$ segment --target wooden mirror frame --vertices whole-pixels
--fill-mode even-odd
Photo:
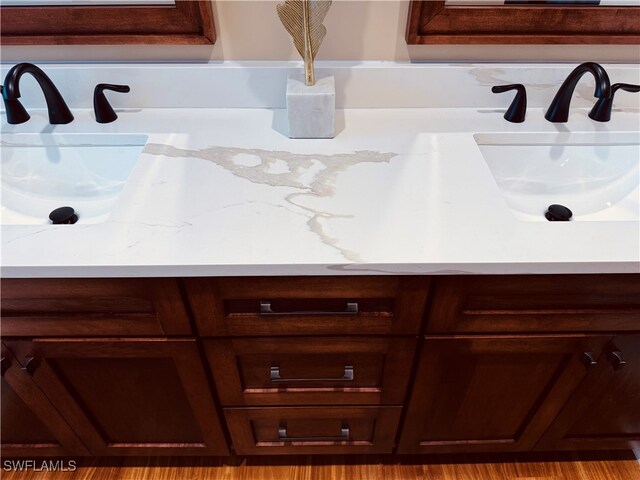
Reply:
[[[0,39],[3,45],[57,45],[70,44],[75,45],[168,44],[213,44],[216,40],[211,0],[176,0],[175,5],[131,6],[30,6],[24,7],[2,6],[0,18]]]
[[[501,5],[445,6],[445,1],[412,0],[409,9],[406,38],[408,44],[632,44],[640,44],[640,7],[627,7],[609,6],[597,7],[597,14],[594,18],[596,7],[528,5]]]

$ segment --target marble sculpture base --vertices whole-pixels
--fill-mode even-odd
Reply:
[[[333,138],[335,134],[335,81],[333,76],[324,77],[317,80],[315,85],[311,86],[305,85],[304,76],[297,75],[288,77],[286,95],[286,102],[288,114],[290,138]]]

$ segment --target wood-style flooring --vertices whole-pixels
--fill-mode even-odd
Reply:
[[[126,458],[78,459],[77,469],[73,472],[21,472],[0,470],[1,480],[640,480],[640,463],[632,452],[603,452],[587,454],[538,455],[486,457],[457,456],[453,457],[436,456],[388,457],[382,456],[292,457],[176,458]]]

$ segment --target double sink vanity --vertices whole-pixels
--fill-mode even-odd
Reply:
[[[612,132],[604,135],[577,133],[567,137],[567,143],[559,146],[549,133],[476,133],[473,138],[511,214],[521,221],[545,222],[546,207],[555,203],[570,205],[578,214],[574,221],[639,221],[638,136],[635,132]],[[107,220],[148,140],[146,135],[128,135],[54,134],[46,136],[35,134],[8,134],[3,136],[3,184],[2,203],[3,225],[46,225],[51,223],[47,213],[56,209],[64,202],[72,204],[81,214],[81,224],[101,223]],[[248,153],[229,151],[236,159],[246,154],[250,161],[263,162],[265,158]]]
[[[609,122],[592,121],[593,85],[586,79],[577,86],[567,124],[545,121],[545,108],[574,65],[364,65],[320,65],[316,75],[334,74],[337,88],[336,139],[289,140],[283,103],[283,80],[296,65],[229,64],[201,66],[138,65],[52,66],[45,68],[69,102],[75,121],[53,126],[25,80],[22,94],[32,119],[21,125],[2,124],[2,452],[4,456],[301,454],[318,453],[442,453],[622,449],[640,446],[640,115],[636,94],[617,95]],[[119,118],[109,124],[96,123],[91,106],[91,87],[101,81],[132,86],[127,96],[110,97]],[[529,105],[524,123],[509,123],[502,117],[509,101],[490,92],[492,86],[520,81],[528,87]],[[613,82],[639,83],[637,66],[605,66]],[[61,206],[73,206],[79,219],[72,225],[50,225],[49,212]],[[551,204],[566,205],[574,214],[569,222],[549,222],[544,213]],[[182,85],[177,93],[159,86]]]

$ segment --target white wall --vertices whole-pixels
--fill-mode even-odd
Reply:
[[[640,62],[640,46],[603,45],[525,46],[502,45],[454,46],[441,45],[423,46],[407,46],[404,37],[409,2],[405,0],[335,0],[325,22],[328,32],[317,59],[327,60],[456,61],[575,61],[589,60],[604,62]],[[6,46],[0,48],[2,62],[31,61],[66,61],[83,60],[106,61],[195,61],[246,60],[286,60],[298,58],[290,38],[282,26],[275,12],[276,0],[221,0],[212,2],[218,38],[214,46]]]

